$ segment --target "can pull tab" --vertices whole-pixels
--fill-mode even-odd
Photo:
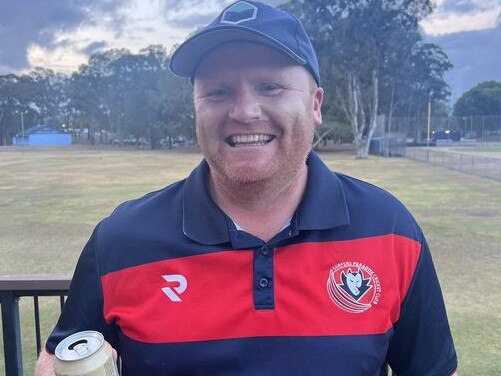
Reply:
[[[88,346],[88,341],[85,339],[81,339],[71,344],[68,348],[71,350],[75,351],[79,356],[83,356],[89,353],[90,350]]]

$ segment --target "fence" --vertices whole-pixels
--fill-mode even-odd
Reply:
[[[478,142],[501,142],[501,116],[471,116],[465,117],[443,116],[432,116],[430,120],[430,140],[428,140],[428,120],[426,116],[418,117],[394,117],[390,118],[382,115],[378,117],[378,126],[373,137],[381,137],[390,133],[396,133],[405,134],[409,144],[425,145],[430,141],[435,141],[440,138],[444,138],[457,136],[467,140],[474,140]]]
[[[501,116],[469,116],[461,118],[455,118],[456,128],[460,130],[462,135],[466,138],[484,142],[496,142],[501,141]]]
[[[435,148],[413,147],[407,147],[405,153],[407,158],[416,160],[436,165],[455,170],[474,175],[501,181],[501,158],[491,157],[445,149],[441,150]]]
[[[19,310],[19,299],[22,297],[33,297],[33,302],[35,322],[34,322],[37,352],[38,354],[41,349],[41,339],[40,320],[39,297],[44,296],[55,296],[60,298],[60,305],[62,309],[69,286],[70,280],[70,275],[49,276],[47,275],[19,275],[15,276],[4,276],[0,277],[0,299],[2,318],[3,342],[4,347],[5,373],[6,376],[23,376],[23,370],[21,336],[21,330]]]

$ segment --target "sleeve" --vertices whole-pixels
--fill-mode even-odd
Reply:
[[[68,336],[77,332],[87,330],[93,330],[102,333],[105,338],[114,348],[118,350],[117,332],[114,324],[106,324],[103,313],[103,299],[101,281],[97,256],[97,237],[99,225],[94,230],[91,237],[85,246],[79,259],[70,285],[68,297],[65,303],[57,324],[48,338],[46,344],[46,350],[53,354],[58,343]]]
[[[390,343],[388,351],[388,363],[397,376],[425,375],[444,376],[452,374],[457,367],[457,358],[453,341],[450,330],[440,286],[433,264],[430,252],[426,242],[423,238],[419,261],[409,290],[403,303],[399,319],[394,326],[394,335]]]

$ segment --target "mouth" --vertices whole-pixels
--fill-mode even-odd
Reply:
[[[232,135],[226,138],[225,141],[229,146],[234,147],[257,146],[261,146],[265,145],[269,143],[275,139],[275,135],[265,134],[238,134],[236,135]]]

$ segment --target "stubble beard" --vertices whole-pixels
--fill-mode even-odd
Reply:
[[[311,149],[314,134],[313,127],[303,127],[298,121],[294,126],[296,129],[294,136],[296,145],[294,145],[287,150],[286,154],[281,156],[280,160],[275,159],[267,163],[266,168],[249,170],[248,168],[236,167],[227,164],[219,152],[215,149],[207,145],[208,140],[202,134],[198,133],[199,141],[199,146],[201,151],[208,163],[211,170],[212,177],[229,188],[244,190],[252,189],[270,193],[270,189],[279,189],[290,184],[292,179],[299,173],[305,164],[308,155]]]

